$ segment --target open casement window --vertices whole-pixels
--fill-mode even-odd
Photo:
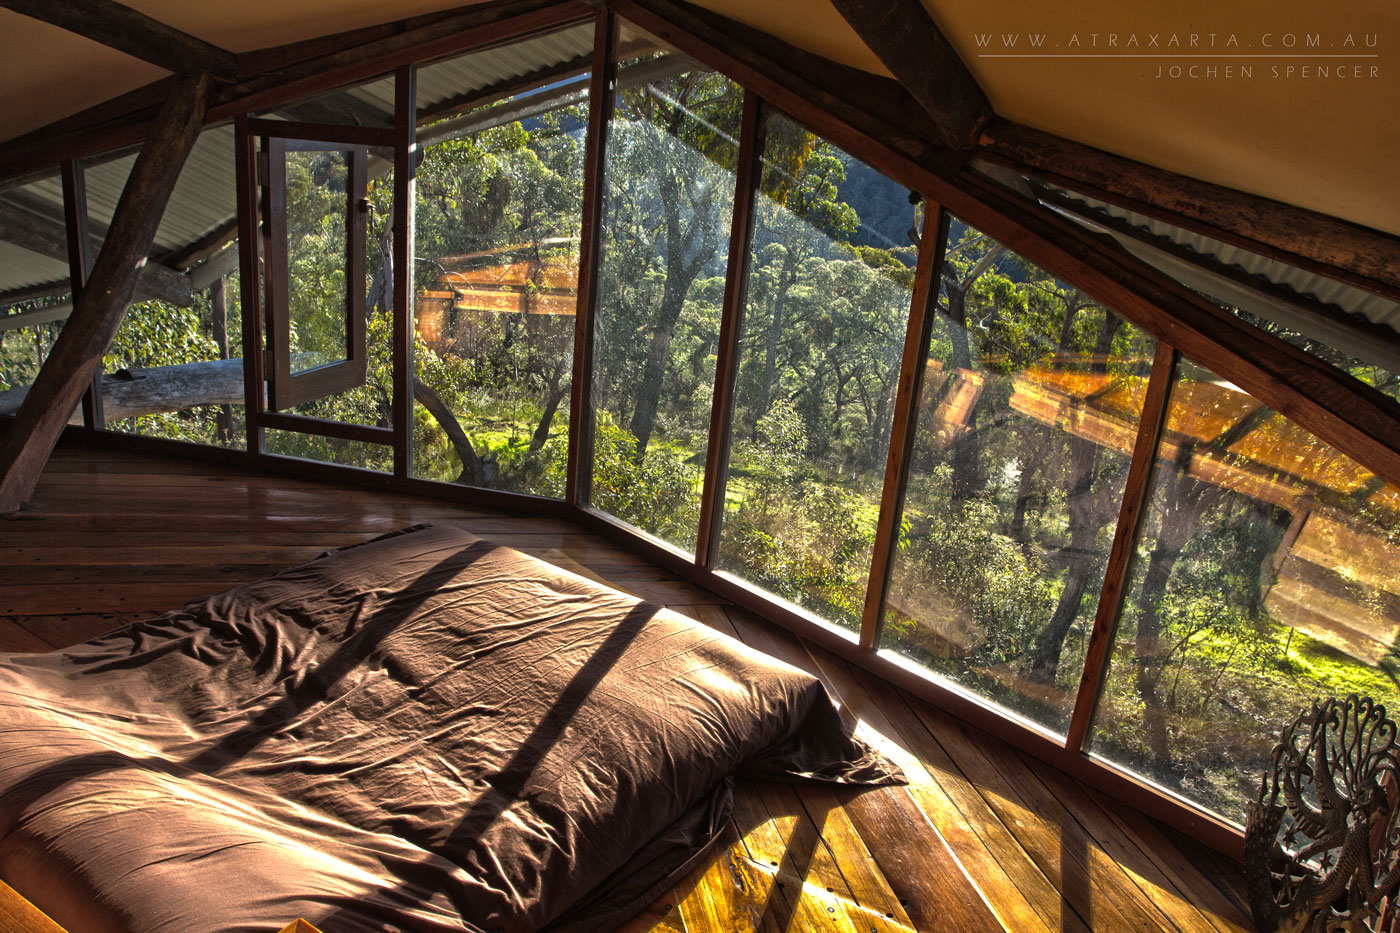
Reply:
[[[266,168],[262,178],[266,301],[268,409],[283,410],[363,384],[366,372],[366,251],[368,147],[344,142],[264,135],[262,145]]]

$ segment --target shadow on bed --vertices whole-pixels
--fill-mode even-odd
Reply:
[[[40,855],[72,886],[44,894],[93,928],[118,932],[191,930],[190,918],[221,919],[215,929],[274,930],[299,914],[326,930],[546,930],[556,933],[611,929],[644,908],[735,841],[731,820],[736,775],[759,780],[814,780],[849,786],[902,783],[898,770],[850,735],[819,682],[703,625],[454,529],[429,526],[395,533],[206,599],[59,654],[0,657],[0,702],[18,717],[0,736],[0,854],[42,886],[57,873],[36,874]],[[790,917],[796,891],[780,897],[777,881],[806,876],[821,842],[797,837],[779,866],[756,866],[768,878],[763,913]]]

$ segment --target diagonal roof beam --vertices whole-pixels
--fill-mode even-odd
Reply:
[[[0,6],[81,35],[137,58],[178,74],[193,75],[203,72],[219,80],[232,81],[237,78],[237,59],[233,53],[178,30],[114,0],[0,0]]]
[[[919,0],[832,0],[833,4],[862,40],[934,120],[943,143],[954,150],[967,150],[976,146],[982,128],[993,115],[992,106],[978,83]]]
[[[175,182],[203,124],[209,87],[208,75],[185,79],[164,106],[131,171],[115,211],[112,225],[86,284],[76,298],[73,310],[12,423],[0,438],[0,513],[16,510],[33,493],[38,477],[67,421],[86,390],[121,323]]]

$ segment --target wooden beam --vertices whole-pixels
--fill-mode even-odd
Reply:
[[[1084,665],[1065,744],[1070,752],[1083,750],[1106,675],[1116,633],[1118,618],[1142,524],[1149,502],[1153,469],[1174,381],[1175,351],[1166,342],[1158,342],[1144,400],[1120,509],[1090,636]]]
[[[237,62],[234,54],[165,24],[114,0],[0,0],[0,6],[70,31],[180,75],[207,74],[219,80],[230,81],[237,76]]]
[[[832,0],[833,4],[862,40],[933,119],[938,132],[937,141],[954,150],[971,149],[976,145],[983,127],[993,116],[992,106],[978,83],[919,0]]]
[[[937,313],[937,299],[947,240],[950,216],[941,205],[925,200],[924,222],[920,239],[915,280],[891,423],[891,433],[861,625],[860,645],[878,651],[884,624],[884,611],[890,575],[897,546],[918,421],[932,329]]]
[[[290,75],[308,71],[309,62],[326,67],[339,67],[363,57],[400,51],[418,44],[462,32],[508,17],[558,4],[559,0],[494,0],[494,2],[472,3],[440,11],[237,54],[240,73],[245,80],[256,80],[259,76],[275,73]]]
[[[1142,163],[997,117],[986,125],[978,154],[1034,176],[1096,198],[1351,285],[1400,302],[1400,237],[1262,196],[1246,193]]]
[[[696,566],[712,568],[716,559],[723,518],[736,379],[739,362],[739,340],[746,300],[746,273],[752,236],[754,210],[761,173],[760,163],[766,127],[760,96],[750,91],[744,91],[740,144],[735,173],[735,189],[724,295],[718,339],[716,368],[696,548]]]
[[[66,229],[63,224],[10,204],[0,202],[0,239],[29,251],[66,264],[69,260]],[[192,302],[192,284],[188,276],[157,263],[143,261],[140,268],[135,300],[153,298],[183,307],[189,307]]]
[[[226,119],[238,113],[263,109],[380,75],[403,65],[516,40],[537,33],[588,20],[589,9],[574,0],[497,0],[370,28],[240,55],[241,82],[222,90],[209,112],[212,120]]]
[[[66,320],[72,312],[73,306],[71,301],[65,301],[52,306],[0,316],[0,333],[21,328],[59,320]],[[62,290],[68,291],[68,286],[66,282]]]
[[[63,428],[116,333],[137,286],[140,267],[148,253],[175,182],[203,123],[210,79],[203,75],[182,81],[182,92],[169,99],[132,169],[116,209],[113,223],[84,290],[76,301],[74,314],[56,341],[20,411],[0,442],[0,513],[16,510],[32,493],[39,476]]]
[[[1141,243],[1202,271],[1248,289],[1273,306],[1284,305],[1289,310],[1316,320],[1326,328],[1342,327],[1361,338],[1400,354],[1400,333],[1385,324],[1371,321],[1358,313],[1347,311],[1335,304],[1328,304],[1294,290],[1286,285],[1273,282],[1261,274],[1254,274],[1212,255],[1199,253],[1191,247],[1157,235],[1101,208],[1095,208],[1078,199],[1064,196],[1059,191],[1037,183],[1033,193],[1039,199],[1085,219],[1094,224]],[[1323,331],[1316,336],[1323,337],[1328,331]]]
[[[414,368],[414,295],[415,179],[418,149],[416,134],[416,66],[405,64],[396,69],[394,79],[395,106],[394,149],[392,275],[393,303],[391,312],[393,332],[392,361],[392,413],[393,469],[395,477],[406,478],[412,474],[412,433],[416,376]],[[363,327],[361,323],[360,344],[363,348]]]
[[[965,155],[933,142],[938,132],[932,119],[899,82],[838,63],[806,51],[763,32],[683,0],[612,0],[609,8],[666,43],[715,68],[807,126],[826,115],[823,133],[829,140],[858,155],[870,138],[912,160],[938,162],[949,175],[958,171],[966,161]]]
[[[234,358],[141,369],[136,368],[101,374],[100,379],[104,417],[115,420],[157,413],[178,411],[199,406],[244,404],[243,360]],[[0,415],[16,415],[31,386],[19,386],[0,393]],[[78,423],[76,418],[70,418],[68,423]]]
[[[617,28],[615,17],[601,9],[595,18],[595,44],[591,75],[589,117],[585,141],[584,189],[581,210],[578,299],[575,324],[566,473],[565,501],[572,506],[588,502],[592,483],[593,431],[592,397],[594,321],[600,264],[605,175],[605,142],[613,105],[612,87],[616,71],[615,55]]]

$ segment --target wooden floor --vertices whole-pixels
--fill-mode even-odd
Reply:
[[[423,520],[453,524],[685,613],[818,675],[859,722],[862,734],[903,765],[911,786],[840,794],[824,787],[741,785],[724,850],[624,929],[631,931],[843,930],[1034,931],[1131,930],[1226,931],[1250,929],[1238,866],[1164,827],[794,637],[568,523],[265,475],[240,473],[195,462],[66,446],[57,451],[30,506],[0,521],[0,651],[46,651],[88,639],[108,629],[384,532]]]

